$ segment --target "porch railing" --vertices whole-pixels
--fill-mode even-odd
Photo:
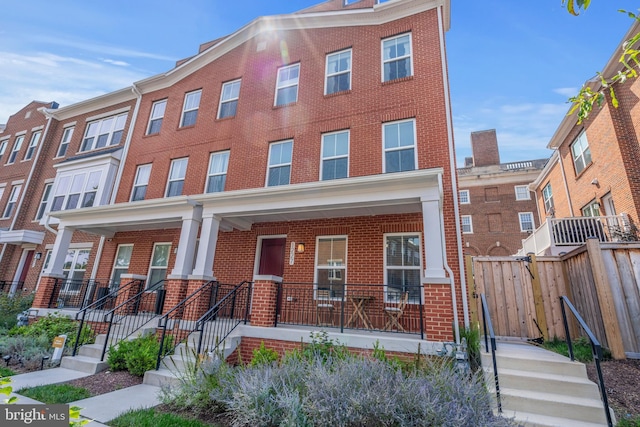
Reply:
[[[497,350],[495,333],[493,327],[485,294],[480,294],[483,316],[483,329],[485,344],[485,352],[489,353],[489,341],[491,345],[491,353],[493,368],[494,380],[496,396],[497,408],[499,413],[502,413],[501,397],[500,393],[499,378],[497,367],[496,349]]]
[[[13,293],[15,293],[24,289],[24,282],[22,281],[16,281],[0,280],[0,293],[11,293],[12,289],[14,289]]]
[[[312,326],[319,326],[331,328],[340,328],[341,332],[348,329],[379,331],[413,334],[419,334],[424,340],[424,319],[423,286],[395,286],[376,284],[361,284],[283,283],[278,286],[276,326],[280,324]]]
[[[109,280],[97,279],[79,280],[73,279],[57,278],[55,282],[49,301],[48,308],[62,308],[80,309],[89,304],[93,301],[97,294],[97,289],[104,285],[108,285]]]

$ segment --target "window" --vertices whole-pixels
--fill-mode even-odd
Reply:
[[[74,131],[74,127],[68,127],[64,129],[63,134],[57,154],[57,157],[63,157],[65,156],[72,136]]]
[[[584,133],[583,131],[576,140],[571,146],[571,150],[574,163],[575,169],[576,174],[579,174],[592,162],[591,155],[585,131]]]
[[[43,194],[39,207],[36,214],[36,220],[41,220],[44,215],[47,209],[49,202],[51,190],[53,183],[46,183],[43,192]]]
[[[24,139],[24,135],[23,135],[16,137],[13,148],[10,154],[8,159],[7,164],[12,164],[15,162],[17,155],[21,148]]]
[[[543,193],[543,198],[545,209],[546,212],[551,215],[554,213],[554,205],[552,193],[552,188],[550,183],[549,183],[543,188],[542,195]]]
[[[79,293],[83,285],[82,281],[87,267],[90,250],[88,249],[69,249],[67,253],[63,267],[63,274],[66,279],[68,279],[64,284],[60,292],[62,294],[75,294]]]
[[[199,105],[201,97],[201,90],[197,90],[186,94],[185,97],[180,127],[192,126],[195,125],[197,117]]]
[[[516,200],[520,201],[521,200],[530,200],[530,194],[528,188],[528,186],[524,185],[520,186],[515,186],[515,190]]]
[[[171,245],[170,243],[155,243],[148,274],[147,284],[147,288],[149,288],[166,278]]]
[[[230,117],[234,117],[236,114],[241,84],[241,80],[235,80],[237,81],[228,82],[223,84],[218,112],[218,119]]]
[[[275,106],[280,106],[296,102],[298,95],[298,89],[300,64],[297,64],[289,66],[283,67],[278,70],[277,77]]]
[[[168,183],[166,193],[166,197],[178,196],[182,194],[183,187],[186,174],[186,170],[188,161],[188,157],[179,159],[172,160],[171,165]]]
[[[155,134],[160,132],[161,127],[166,107],[167,99],[159,101],[153,103],[147,131],[147,135]]]
[[[225,152],[212,153],[210,157],[210,163],[209,165],[207,182],[206,193],[220,192],[224,191],[228,166],[230,151],[223,151]]]
[[[148,186],[152,164],[147,164],[138,166],[137,169],[131,197],[131,201],[137,201],[145,199],[146,191]]]
[[[412,67],[411,48],[411,33],[406,34],[383,40],[382,42],[383,72],[383,82],[389,81],[413,75]]]
[[[3,218],[7,218],[11,217],[17,202],[21,189],[21,185],[14,185],[11,190],[8,201],[3,214]]]
[[[269,160],[268,167],[267,186],[271,186],[286,185],[290,183],[290,179],[292,156],[292,145],[293,141],[285,141],[270,144]]]
[[[4,194],[5,188],[4,184],[2,185],[0,185],[0,201],[1,201]]]
[[[587,217],[596,217],[601,216],[600,211],[600,206],[598,202],[594,200],[584,207],[582,208],[581,213],[582,211],[582,216]]]
[[[409,302],[414,303],[419,303],[421,296],[421,265],[420,236],[417,234],[391,234],[385,236],[385,257],[384,255],[386,295],[386,301],[393,302],[397,302],[401,300],[403,293],[409,292]]]
[[[321,180],[328,180],[348,177],[349,134],[349,130],[322,135],[322,149]]]
[[[317,290],[328,290],[330,298],[342,298],[346,279],[346,270],[347,240],[346,236],[335,236],[331,237],[318,237],[316,248],[316,276]]]
[[[348,91],[351,87],[351,58],[352,50],[347,50],[328,55],[326,61],[326,70],[325,93],[327,95],[342,91]]]
[[[412,170],[416,169],[417,165],[415,150],[415,119],[383,124],[384,164],[384,172],[395,172]]]
[[[63,176],[58,180],[51,205],[51,211],[67,210],[94,206],[102,172],[98,171],[83,172]]]
[[[473,232],[472,216],[470,215],[462,215],[461,218],[462,228],[462,232],[465,234],[472,234]]]
[[[527,212],[525,213],[518,213],[519,217],[520,227],[521,232],[530,232],[534,230],[533,214],[531,212]]]
[[[118,288],[121,281],[122,274],[128,273],[133,247],[133,244],[120,244],[118,248],[112,272],[111,279],[111,285],[114,289]]]
[[[344,0],[344,6],[345,6],[359,2],[361,0]]]
[[[460,190],[459,193],[459,199],[461,204],[469,204],[470,202],[470,195],[469,190]]]
[[[41,136],[41,132],[38,131],[33,133],[30,140],[24,159],[25,161],[28,160],[32,159],[33,156],[38,143]]]
[[[0,141],[0,161],[4,155],[5,154],[8,143],[8,140],[2,140],[4,141]]]
[[[87,124],[85,135],[80,150],[82,152],[119,144],[121,140],[127,117],[127,113],[109,117],[103,119],[91,122]]]

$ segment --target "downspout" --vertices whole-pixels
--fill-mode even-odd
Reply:
[[[454,274],[448,263],[446,252],[446,241],[445,236],[444,221],[440,221],[441,229],[441,241],[443,252],[443,265],[448,274],[451,288],[453,309],[454,325],[454,334],[456,343],[460,343],[460,339],[459,322],[457,306],[457,298],[455,286]],[[439,191],[442,196],[443,193],[443,188],[442,175],[438,173],[438,181]],[[465,327],[468,327],[468,320],[466,320],[466,310],[465,312]],[[440,217],[444,219],[442,207],[441,207]],[[462,273],[461,276],[465,276]]]
[[[574,214],[570,193],[568,187],[566,176],[563,163],[562,160],[559,150],[557,150],[558,154],[558,161],[559,163],[562,176],[564,187],[566,194],[569,207],[570,216],[573,218]]]
[[[462,243],[462,236],[459,218],[459,204],[457,194],[457,171],[455,161],[455,152],[453,144],[453,133],[451,109],[449,94],[449,87],[446,54],[444,43],[444,26],[442,14],[442,7],[437,7],[440,36],[440,48],[442,61],[442,70],[444,91],[445,111],[447,122],[447,132],[449,151],[452,190],[453,194],[454,211],[459,264],[461,291],[463,309],[464,323],[465,327],[469,327],[469,320],[467,294],[467,286],[464,272],[465,268],[463,254]],[[445,269],[449,275],[451,283],[452,295],[452,300],[454,307],[454,326],[456,342],[460,342],[459,327],[457,313],[457,299],[455,291],[455,282],[453,273],[448,263],[444,230],[444,221],[442,221],[443,257]]]

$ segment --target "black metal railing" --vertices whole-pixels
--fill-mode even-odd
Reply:
[[[14,289],[13,293],[17,293],[24,290],[24,282],[22,281],[16,281],[0,280],[0,293],[10,293],[12,289]]]
[[[55,282],[49,301],[48,308],[72,309],[80,309],[92,303],[98,295],[98,291],[103,285],[108,286],[110,282],[108,279],[94,279],[82,280],[59,278],[55,280]]]
[[[144,288],[145,280],[133,280],[113,290],[108,287],[98,288],[95,300],[76,313],[75,319],[79,321],[77,336],[72,353],[72,357],[76,355],[84,325],[89,323],[94,331],[102,334],[104,323],[104,314],[109,310],[113,309],[119,296],[129,292],[136,294],[140,293]]]
[[[162,280],[153,284],[147,288],[139,291],[104,314],[104,323],[106,323],[106,335],[100,360],[103,360],[110,343],[110,337],[115,336],[119,341],[127,338],[137,332],[151,322],[159,317],[162,313],[164,301],[164,287],[166,280]]]
[[[609,408],[608,399],[601,368],[600,363],[603,357],[602,346],[581,316],[577,310],[566,296],[560,296],[561,305],[561,309],[569,354],[572,361],[575,361],[572,345],[570,331],[566,314],[565,305],[568,307],[591,342],[592,353],[595,363],[598,379],[598,384],[605,412],[608,427],[613,426]]]
[[[483,328],[485,344],[485,351],[489,353],[489,339],[491,344],[491,352],[493,367],[496,397],[497,407],[499,413],[502,413],[501,397],[500,394],[499,379],[497,367],[496,350],[497,348],[495,334],[493,327],[485,294],[480,294],[483,317]]]
[[[422,285],[398,287],[378,284],[358,284],[287,283],[278,284],[276,325],[283,324],[340,328],[341,333],[348,329],[418,334],[424,339],[424,309]]]

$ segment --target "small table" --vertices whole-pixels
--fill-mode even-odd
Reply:
[[[353,306],[354,310],[346,324],[347,327],[351,326],[358,318],[361,319],[366,329],[373,329],[372,324],[365,310],[367,302],[373,300],[375,297],[368,295],[351,295],[347,297],[351,302]]]

